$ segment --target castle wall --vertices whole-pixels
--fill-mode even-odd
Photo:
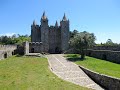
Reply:
[[[49,52],[51,53],[55,53],[56,41],[56,32],[55,27],[51,26],[50,28],[49,26]]]
[[[61,31],[60,27],[58,28],[56,28],[56,48],[55,49],[56,53],[61,53],[62,49],[61,48]]]
[[[41,40],[41,33],[39,25],[32,25],[31,28],[31,41],[34,42],[40,42]]]
[[[61,31],[59,27],[56,27],[53,26],[49,27],[49,53],[60,53],[61,51]]]
[[[40,42],[32,42],[30,43],[29,44],[29,53],[41,53],[42,51],[42,43]]]
[[[15,54],[15,49],[16,51],[17,47],[16,45],[0,45],[0,60],[3,59],[7,58]]]
[[[101,59],[109,61],[116,63],[120,63],[120,51],[116,51],[106,50],[87,50],[86,55],[89,56]]]
[[[116,51],[120,51],[120,46],[95,46],[91,49],[98,50],[109,50]]]

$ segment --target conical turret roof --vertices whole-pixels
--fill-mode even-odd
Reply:
[[[65,14],[64,12],[63,21],[67,21],[67,19]]]
[[[58,22],[56,20],[55,26],[58,27]]]
[[[33,22],[33,25],[36,25],[35,19]]]
[[[47,19],[46,14],[45,16],[45,12],[44,10],[42,17],[43,20]]]

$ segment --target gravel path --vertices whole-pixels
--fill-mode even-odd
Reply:
[[[47,55],[47,56],[49,63],[51,71],[59,77],[65,80],[81,86],[94,89],[99,90],[104,90],[92,80],[75,64],[72,62],[68,61],[64,58],[62,54],[50,54],[52,55]]]

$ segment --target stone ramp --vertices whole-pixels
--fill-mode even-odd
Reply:
[[[59,77],[65,80],[81,86],[97,90],[104,90],[103,88],[98,85],[84,73],[77,65],[72,62],[69,61],[64,58],[62,54],[50,54],[52,55],[47,55],[48,60],[50,67],[51,71],[57,75]]]

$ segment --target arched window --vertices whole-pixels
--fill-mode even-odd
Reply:
[[[7,58],[7,53],[5,53],[4,56],[4,58]]]
[[[14,51],[13,50],[12,55],[14,55]]]

